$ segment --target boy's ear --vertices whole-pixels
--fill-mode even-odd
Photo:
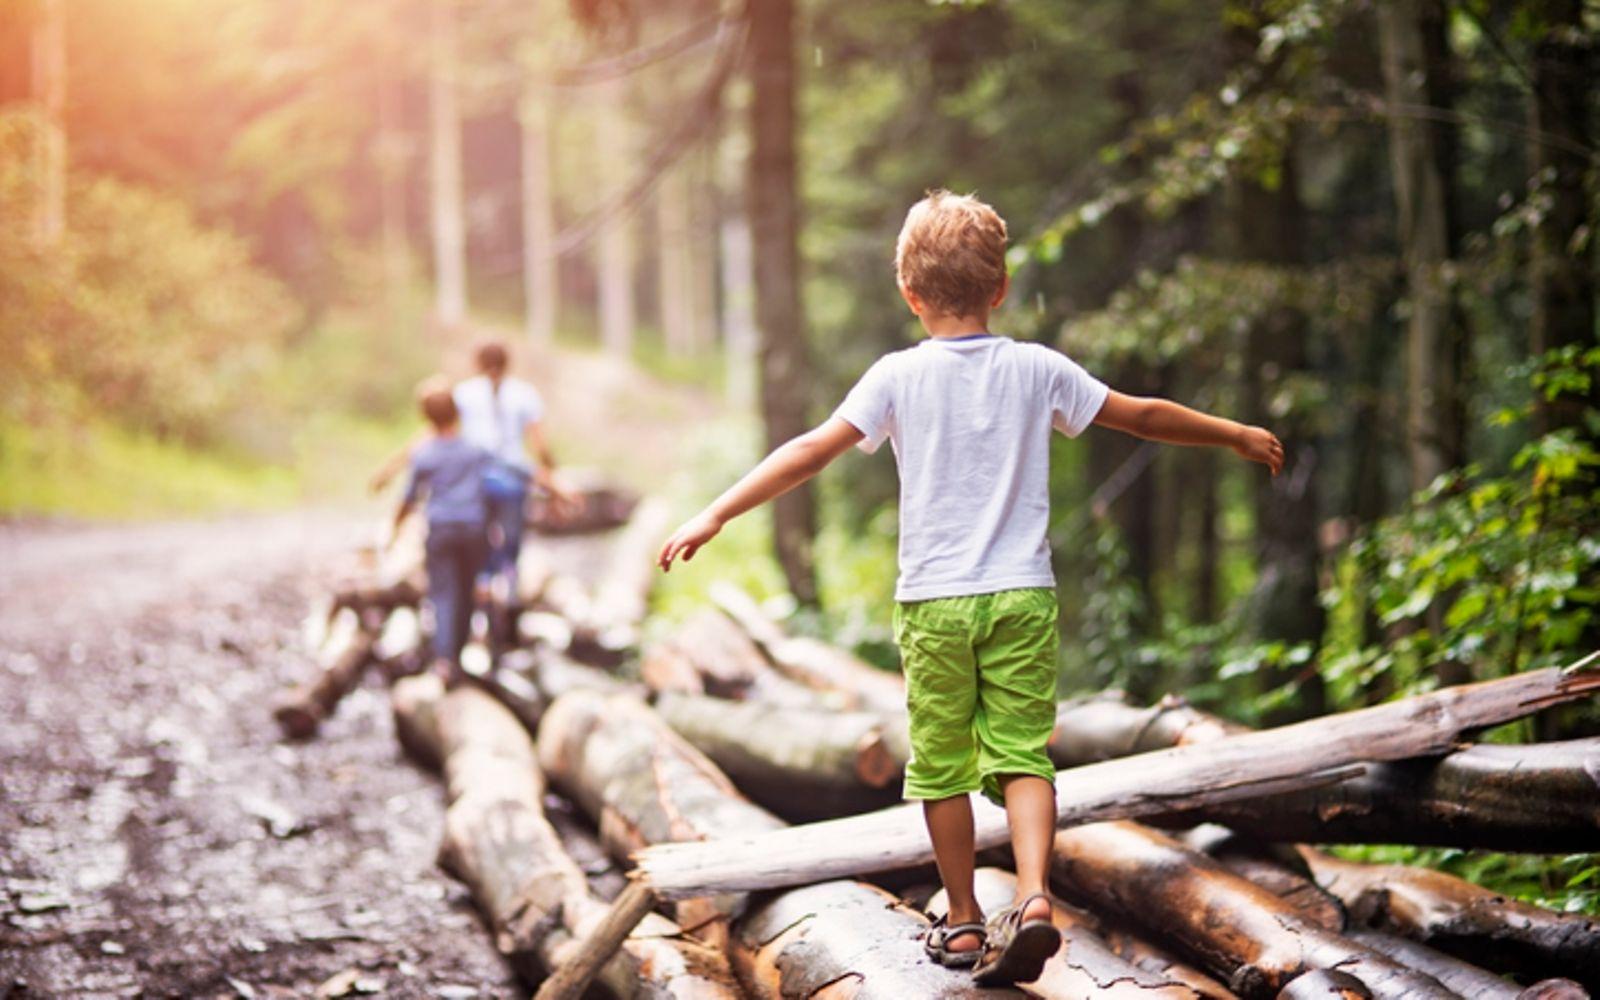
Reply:
[[[990,306],[991,310],[999,307],[1009,292],[1010,282],[1009,272],[1004,277],[999,288],[994,297]]]
[[[897,287],[904,300],[912,312],[920,317],[924,309],[924,305],[921,299],[902,281],[897,281]]]

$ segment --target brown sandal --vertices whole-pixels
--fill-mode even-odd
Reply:
[[[986,946],[983,950],[983,956],[974,969],[974,979],[980,986],[1005,985],[1036,980],[1040,976],[1047,961],[1060,948],[1061,934],[1050,919],[1025,920],[1024,915],[1035,900],[1050,901],[1042,894],[1034,894],[1018,904],[999,911],[989,920]]]
[[[973,966],[983,953],[987,937],[987,929],[983,924],[977,923],[948,924],[947,915],[941,915],[924,931],[924,949],[933,961],[948,968],[967,968]],[[960,951],[949,949],[949,943],[956,938],[968,934],[976,935],[979,941],[979,947]]]

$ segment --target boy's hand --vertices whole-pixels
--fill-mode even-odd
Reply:
[[[718,534],[723,523],[708,512],[703,512],[679,527],[665,543],[658,557],[658,565],[664,572],[669,571],[674,560],[680,556],[685,562],[690,561],[699,548]]]
[[[1276,476],[1281,472],[1285,458],[1284,447],[1276,436],[1264,428],[1256,426],[1244,426],[1231,448],[1242,458],[1268,466],[1272,475]]]

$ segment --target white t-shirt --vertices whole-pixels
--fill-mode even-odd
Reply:
[[[912,601],[1055,585],[1048,542],[1050,433],[1054,429],[1075,437],[1094,421],[1109,390],[1066,356],[1046,346],[997,336],[928,340],[878,359],[834,412],[865,435],[859,447],[871,454],[887,438],[892,442],[900,477],[898,601]]]
[[[530,424],[538,423],[543,417],[544,405],[538,392],[528,382],[508,377],[502,379],[497,391],[488,378],[480,375],[458,383],[453,390],[453,397],[461,418],[461,434],[469,442],[487,450],[500,461],[520,469],[531,470],[531,461],[524,447],[524,430]]]

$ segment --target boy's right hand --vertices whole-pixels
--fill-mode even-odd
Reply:
[[[708,512],[703,512],[682,525],[671,535],[662,548],[658,557],[658,566],[665,572],[669,571],[674,560],[680,556],[685,562],[690,561],[699,548],[718,534],[723,523]]]
[[[1281,472],[1285,458],[1283,445],[1276,436],[1264,428],[1257,426],[1243,426],[1231,448],[1242,458],[1268,466],[1272,475],[1277,476]]]

